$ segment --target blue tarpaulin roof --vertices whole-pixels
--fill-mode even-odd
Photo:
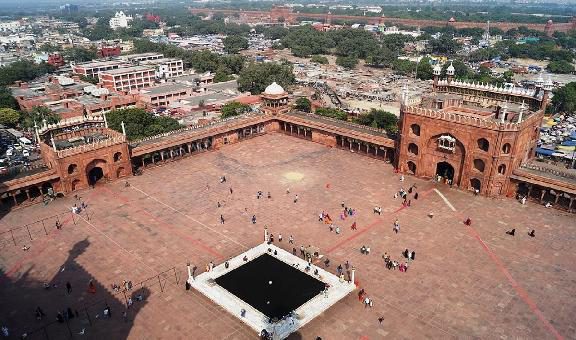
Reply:
[[[576,140],[567,140],[561,143],[563,144],[560,145],[567,146],[576,146]]]
[[[541,148],[536,148],[535,152],[539,154],[550,156],[552,156],[555,151],[553,150]]]

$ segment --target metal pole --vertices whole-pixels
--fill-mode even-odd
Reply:
[[[26,228],[29,234],[30,240],[32,241],[33,240],[30,232],[29,229],[28,225],[27,224]]]
[[[47,231],[45,227],[44,220],[41,220],[42,225],[46,235],[48,235]]]
[[[173,267],[174,272],[176,281],[176,285],[178,285],[179,282],[177,274],[176,269],[177,268]]]
[[[10,231],[15,247],[17,245],[13,234],[13,230],[11,228]]]

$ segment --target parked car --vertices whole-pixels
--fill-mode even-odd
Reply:
[[[29,157],[30,155],[30,154],[29,150],[23,150],[22,155],[25,157]]]
[[[12,156],[13,154],[13,149],[9,148],[6,152],[6,156]]]

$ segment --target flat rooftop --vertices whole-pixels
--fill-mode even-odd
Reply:
[[[294,247],[313,245],[331,262],[327,268],[322,261],[314,264],[334,274],[338,265],[348,263],[356,268],[357,289],[299,330],[301,339],[454,339],[466,338],[553,339],[556,332],[568,340],[575,334],[576,287],[575,216],[528,202],[525,206],[514,200],[479,197],[438,184],[408,176],[402,183],[390,164],[366,156],[277,133],[272,133],[148,169],[140,175],[123,180],[100,184],[93,189],[75,192],[89,207],[73,219],[69,209],[78,202],[73,195],[1,214],[0,232],[59,214],[63,229],[55,229],[55,217],[45,220],[46,234],[40,222],[29,226],[33,241],[25,228],[14,231],[15,245],[9,233],[0,234],[0,318],[15,336],[54,320],[57,311],[70,306],[82,315],[69,321],[72,335],[85,330],[85,337],[93,339],[189,338],[192,333],[199,339],[254,339],[258,335],[249,327],[196,290],[184,290],[187,263],[197,266],[197,276],[211,260],[217,265],[262,243],[265,224],[275,237],[275,245],[291,253]],[[382,257],[385,252],[397,261],[405,261],[401,254],[406,248],[417,253],[407,272],[386,269]],[[126,295],[134,300],[125,321],[122,317],[126,301],[123,292],[114,293],[110,284],[130,279],[136,287]],[[415,184],[420,197],[406,209],[393,193]],[[51,339],[69,338],[66,324],[53,323],[47,330]],[[319,212],[327,212],[342,232],[337,235],[317,219]],[[375,304],[369,309],[358,301],[357,292],[362,287]],[[341,201],[358,213],[340,220]],[[48,316],[42,321],[36,320],[32,312],[39,305]],[[111,306],[112,318],[103,320],[104,299]],[[142,287],[146,293],[143,302],[134,298],[142,288],[137,283],[150,278]],[[256,199],[256,191],[271,192],[271,198]],[[96,284],[96,294],[86,292],[91,278]],[[402,227],[397,235],[391,229],[396,218]],[[363,244],[372,248],[369,256],[359,253]],[[72,283],[71,295],[65,294],[65,282]],[[382,215],[373,214],[373,206],[382,206]],[[87,305],[93,325],[88,322],[83,308]],[[468,216],[473,221],[470,228],[461,223]],[[43,281],[59,287],[43,290]],[[516,227],[515,237],[504,233]],[[40,330],[28,338],[45,336]],[[526,235],[533,228],[537,237]],[[257,216],[257,223],[252,225],[251,216]],[[227,183],[218,181],[225,174]],[[356,221],[357,231],[349,228]],[[291,234],[295,244],[287,243]],[[218,222],[222,214],[226,224]],[[300,201],[292,202],[296,193]]]
[[[83,63],[77,63],[75,66],[86,68],[94,68],[110,66],[119,65],[126,65],[126,62],[118,60],[108,60],[104,61],[95,61]]]
[[[154,68],[142,66],[131,66],[129,67],[124,67],[116,69],[104,71],[100,72],[103,74],[117,75],[120,74],[136,72],[150,71],[154,71]]]

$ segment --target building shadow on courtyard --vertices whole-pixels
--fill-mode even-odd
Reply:
[[[77,261],[91,244],[86,238],[76,243],[69,252],[68,257],[54,275],[46,275],[46,281],[39,280],[33,276],[40,276],[43,269],[33,266],[21,274],[17,274],[26,260],[33,261],[34,257],[40,256],[31,248],[13,268],[0,268],[0,327],[7,327],[11,338],[16,339],[27,333],[26,339],[55,339],[78,338],[101,339],[108,337],[115,339],[125,339],[129,335],[136,316],[145,305],[152,291],[145,286],[134,284],[130,290],[121,289],[117,291],[112,288],[111,283],[100,282]],[[39,306],[43,314],[40,319],[37,312]],[[67,281],[72,286],[68,294]]]

